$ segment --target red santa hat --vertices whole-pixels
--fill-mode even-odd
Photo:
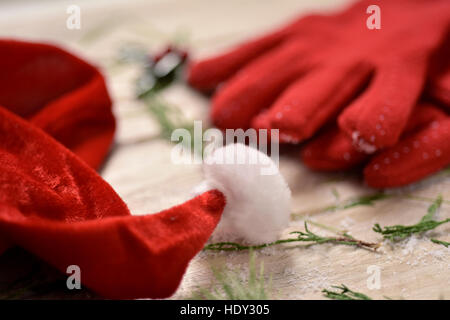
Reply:
[[[109,185],[95,171],[106,155],[112,140],[115,124],[111,111],[111,103],[101,75],[96,68],[58,48],[48,45],[2,40],[0,44],[0,148],[0,253],[12,246],[20,246],[64,272],[72,264],[81,268],[81,281],[88,287],[107,298],[161,298],[170,296],[177,288],[190,260],[200,251],[215,229],[215,237],[239,238],[252,243],[271,242],[288,223],[290,192],[274,163],[267,156],[243,145],[231,145],[216,150],[203,165],[205,180],[202,192],[187,202],[155,214],[132,216],[126,205]],[[258,163],[238,163],[228,160],[237,153],[246,157],[257,156]],[[260,169],[268,166],[273,169],[271,175],[262,175]]]

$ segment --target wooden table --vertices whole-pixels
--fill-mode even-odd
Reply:
[[[278,1],[243,0],[213,1],[209,0],[169,1],[84,1],[75,1],[81,8],[81,30],[66,29],[67,7],[73,1],[11,1],[0,3],[0,36],[53,42],[69,49],[101,67],[107,80],[119,126],[113,151],[101,174],[121,196],[134,214],[144,214],[161,210],[189,199],[192,188],[201,181],[200,167],[196,165],[177,165],[170,162],[170,153],[173,145],[159,137],[159,127],[145,106],[134,98],[134,82],[140,71],[138,66],[117,63],[117,56],[121,48],[137,45],[156,51],[170,41],[180,40],[189,46],[194,57],[206,56],[273,27],[300,13],[332,10],[352,1],[321,0],[309,1],[288,0]],[[417,237],[392,245],[385,241],[377,253],[357,248],[330,244],[308,246],[302,245],[293,248],[275,247],[257,252],[257,263],[264,261],[266,277],[272,276],[272,297],[283,299],[323,299],[322,289],[343,283],[352,289],[380,299],[384,297],[412,299],[450,298],[450,248],[432,243],[427,236]],[[284,236],[288,236],[288,231],[303,230],[304,219],[347,231],[354,237],[374,242],[381,241],[380,236],[371,230],[375,222],[385,225],[414,223],[422,217],[433,199],[440,193],[446,199],[439,214],[440,218],[450,217],[450,176],[442,173],[413,186],[393,191],[394,196],[374,202],[373,206],[360,205],[344,210],[325,210],[328,206],[343,203],[348,199],[377,192],[363,185],[360,175],[343,173],[329,174],[315,173],[308,170],[291,154],[281,156],[280,168],[293,193],[292,212],[298,213],[298,219],[292,221]],[[246,273],[249,257],[247,252],[213,253],[202,252],[191,263],[180,287],[173,298],[188,298],[197,286],[209,286],[213,278],[210,266],[221,263]],[[187,118],[207,121],[208,100],[181,83],[177,83],[162,94],[165,100],[181,108]],[[47,274],[53,274],[40,261],[16,249],[0,258],[0,283],[4,287],[12,281],[28,275],[36,264]],[[26,287],[12,297],[47,298],[94,297],[90,292],[68,293],[59,287],[37,292]],[[380,269],[381,289],[369,289],[367,283],[369,266]],[[449,241],[450,225],[443,225],[431,233],[433,237]],[[329,230],[311,225],[312,231],[323,234],[331,234]],[[39,276],[31,275],[30,280]]]

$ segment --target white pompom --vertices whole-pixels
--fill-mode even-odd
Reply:
[[[216,241],[234,241],[239,240],[253,244],[265,243],[277,240],[281,232],[288,226],[290,217],[290,205],[291,193],[289,188],[274,162],[266,155],[255,149],[242,144],[231,144],[216,150],[204,160],[203,168],[205,180],[197,189],[196,193],[210,189],[218,189],[226,196],[226,205],[221,220],[211,238]]]

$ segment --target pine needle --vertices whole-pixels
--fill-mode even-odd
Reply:
[[[350,201],[345,202],[338,207],[338,209],[347,209],[352,208],[359,205],[372,206],[374,205],[375,201],[385,199],[389,197],[390,195],[381,192],[377,193],[376,193],[359,197],[360,198],[352,199],[348,200]]]
[[[438,196],[435,201],[431,204],[427,210],[427,214],[424,216],[422,218],[420,222],[423,222],[432,221],[434,216],[441,206],[443,201],[442,196],[443,195],[438,195]]]
[[[271,290],[271,280],[269,280],[269,284],[267,286],[264,275],[264,266],[262,262],[258,271],[255,265],[255,256],[251,251],[250,255],[248,279],[246,282],[237,270],[233,270],[226,268],[219,269],[217,268],[212,268],[215,281],[209,288],[199,287],[196,292],[192,295],[190,299],[199,300],[266,300],[270,298],[270,296],[267,292]]]
[[[440,221],[433,220],[433,216],[438,210],[441,206],[443,200],[440,194],[435,201],[430,205],[427,211],[427,214],[423,216],[421,220],[416,224],[408,226],[400,225],[388,226],[381,228],[379,224],[375,224],[373,228],[374,231],[383,235],[384,238],[389,240],[396,241],[406,238],[414,234],[421,233],[430,230],[434,229],[439,226],[445,223],[450,222],[450,218]]]
[[[146,103],[147,107],[155,121],[158,122],[160,129],[160,137],[174,143],[180,143],[180,141],[172,141],[172,133],[177,129],[186,129],[190,134],[191,139],[188,141],[182,140],[181,142],[184,146],[188,147],[193,151],[201,155],[203,154],[203,145],[198,146],[195,144],[194,133],[194,128],[193,121],[186,118],[178,107],[170,104],[164,101],[157,94],[148,95],[143,101]]]
[[[350,290],[348,287],[343,284],[340,285],[342,286],[333,286],[331,287],[339,290],[337,291],[333,291],[325,289],[321,290],[324,294],[324,296],[330,299],[337,300],[371,300],[373,299],[364,294]]]
[[[450,242],[448,242],[436,239],[431,239],[432,242],[438,244],[445,246],[447,248],[449,248],[450,246]]]
[[[344,200],[339,203],[322,207],[311,209],[291,214],[291,218],[295,220],[298,219],[303,219],[305,215],[318,214],[331,211],[346,210],[358,206],[362,205],[369,206],[373,206],[377,201],[392,198],[397,198],[401,199],[403,198],[417,200],[417,201],[433,203],[436,199],[433,199],[421,196],[417,196],[413,194],[399,194],[389,193],[378,192],[369,194],[358,197],[348,199]],[[450,200],[443,199],[442,203],[450,204]]]
[[[292,213],[290,218],[294,219],[303,218],[307,214],[315,214],[332,211],[344,210],[352,208],[358,206],[373,206],[375,203],[377,201],[392,197],[392,195],[381,192],[375,192],[377,193],[370,194],[348,199],[336,204],[331,205],[303,212]],[[336,198],[336,194],[332,191],[335,196]]]
[[[310,231],[308,227],[306,220],[304,224],[305,228],[305,232],[300,231],[296,231],[289,233],[297,235],[296,237],[285,239],[283,239],[272,242],[259,245],[245,245],[233,242],[219,242],[206,245],[203,250],[218,251],[231,251],[254,250],[261,249],[280,244],[298,242],[310,242],[314,244],[332,243],[337,244],[355,246],[362,248],[373,250],[375,250],[381,245],[378,243],[372,243],[359,240],[356,239],[347,234],[337,237],[326,237],[318,235]]]
[[[144,99],[147,106],[153,117],[158,123],[160,127],[162,137],[170,141],[172,133],[175,129],[183,128],[187,130],[193,134],[193,126],[192,122],[186,119],[183,114],[179,108],[164,101],[156,95],[152,95]]]

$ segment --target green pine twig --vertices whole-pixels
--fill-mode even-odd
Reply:
[[[195,293],[189,299],[202,300],[265,300],[270,298],[271,278],[267,285],[264,275],[264,266],[262,262],[258,271],[255,265],[255,255],[251,251],[249,264],[248,279],[247,281],[243,281],[242,277],[238,271],[225,268],[220,269],[216,268],[212,268],[213,274],[216,282],[208,288],[203,287],[199,287]]]
[[[427,210],[427,214],[424,216],[422,218],[420,222],[423,222],[432,221],[434,216],[441,206],[443,201],[442,195],[438,195],[438,196],[435,201],[431,204]]]
[[[170,140],[173,131],[180,128],[184,128],[190,132],[193,131],[193,124],[186,119],[184,117],[182,113],[178,108],[163,101],[156,95],[153,95],[148,97],[144,100],[147,106],[153,117],[158,123],[160,127],[161,132],[161,136],[166,139]]]
[[[194,121],[187,119],[179,108],[166,102],[160,98],[158,94],[152,94],[143,99],[154,120],[159,124],[160,130],[160,137],[173,143],[181,143],[191,151],[203,156],[203,143],[197,146],[195,142]],[[191,139],[179,141],[172,141],[172,133],[177,129],[184,129],[189,132]],[[205,128],[201,129],[205,131]]]
[[[343,284],[339,285],[341,286],[333,286],[331,287],[340,290],[338,291],[333,291],[325,289],[321,290],[324,295],[324,296],[330,299],[337,300],[372,300],[372,298],[371,298],[366,295],[362,293],[353,291]]]
[[[373,228],[374,231],[382,234],[384,238],[395,241],[399,240],[404,239],[414,234],[421,233],[434,229],[440,225],[445,223],[450,222],[450,218],[441,221],[437,221],[431,220],[433,221],[420,222],[414,225],[409,226],[397,225],[392,226],[388,226],[381,228],[379,224],[375,224]]]
[[[431,239],[432,242],[438,244],[445,246],[447,248],[449,248],[450,246],[450,242],[448,242],[436,239]]]
[[[433,215],[437,212],[441,205],[443,200],[440,194],[435,201],[430,205],[427,211],[427,214],[423,216],[421,220],[416,224],[408,226],[401,225],[387,226],[383,228],[378,224],[374,224],[373,231],[374,231],[383,235],[383,238],[388,239],[392,241],[397,241],[408,237],[414,234],[421,233],[434,229],[439,226],[445,223],[450,222],[450,218],[440,221],[433,220]]]
[[[387,194],[382,192],[372,194],[363,196],[355,199],[350,199],[349,201],[345,202],[338,207],[337,209],[347,209],[355,207],[360,205],[373,206],[375,202],[376,201],[388,198],[391,196]]]
[[[331,243],[344,245],[355,246],[362,248],[373,250],[375,251],[381,245],[378,243],[372,243],[355,239],[347,234],[343,234],[342,236],[334,237],[326,237],[318,235],[310,231],[308,228],[307,222],[305,220],[305,232],[299,231],[290,232],[298,236],[293,238],[283,239],[268,243],[257,245],[245,245],[233,242],[219,242],[206,245],[203,250],[218,251],[231,251],[254,250],[261,249],[280,244],[298,242],[311,242],[315,244]]]
[[[314,214],[331,211],[346,210],[358,206],[373,206],[375,203],[377,201],[392,197],[392,195],[381,192],[377,192],[375,193],[369,194],[345,200],[339,203],[307,211],[308,212],[300,212],[291,214],[291,218],[294,219],[303,218],[305,214]]]
[[[392,198],[403,198],[415,200],[420,201],[433,203],[436,200],[430,198],[421,196],[417,196],[413,194],[392,194],[380,192],[369,194],[344,200],[336,204],[325,206],[291,214],[291,218],[295,220],[296,219],[302,218],[306,215],[317,214],[332,211],[344,210],[352,208],[358,206],[362,205],[367,206],[373,206],[377,202],[381,200]],[[444,200],[443,198],[442,203],[450,204],[450,200]],[[335,193],[332,189],[332,193],[335,194]],[[448,170],[450,171],[450,167]]]

